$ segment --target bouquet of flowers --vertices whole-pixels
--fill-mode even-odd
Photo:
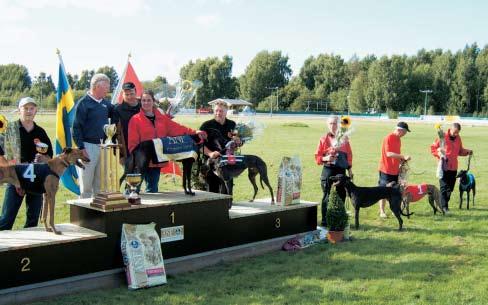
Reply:
[[[439,147],[441,150],[436,172],[436,177],[440,179],[442,179],[443,175],[443,170],[445,166],[446,161],[444,147],[445,149],[445,134],[442,128],[442,127],[441,123],[437,123],[436,125],[435,123],[435,129],[437,132],[439,139],[440,146]]]
[[[352,131],[351,125],[352,123],[351,118],[348,116],[342,116],[340,119],[340,126],[337,133],[336,138],[336,142],[334,146],[335,148],[339,148],[343,143],[345,143],[349,136],[351,135]]]
[[[241,141],[246,142],[253,140],[256,136],[261,134],[263,130],[263,125],[257,122],[253,119],[246,122],[242,122],[242,121],[237,123],[233,133],[241,139]]]
[[[5,116],[0,114],[0,133],[5,133],[6,130],[8,125],[8,121],[6,117]]]

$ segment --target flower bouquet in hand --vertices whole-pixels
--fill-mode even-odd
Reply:
[[[340,120],[340,126],[339,126],[335,136],[335,141],[332,146],[332,151],[328,152],[336,158],[330,163],[342,168],[348,168],[347,155],[344,153],[339,152],[339,148],[348,141],[349,137],[352,133],[353,129],[351,128],[352,122],[350,116],[342,116]]]
[[[447,160],[445,154],[445,134],[442,128],[442,127],[441,123],[434,124],[439,138],[439,142],[440,144],[438,149],[439,153],[439,159],[436,172],[436,177],[440,179],[442,179],[443,175],[443,171],[445,168]]]

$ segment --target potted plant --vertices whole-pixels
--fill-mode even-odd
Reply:
[[[327,237],[330,242],[334,243],[342,241],[344,237],[344,229],[346,228],[348,221],[348,216],[345,208],[344,201],[340,197],[335,189],[333,189],[330,194],[329,199],[326,217],[328,232]]]

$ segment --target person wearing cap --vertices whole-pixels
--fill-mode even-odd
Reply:
[[[7,128],[5,134],[0,135],[0,146],[6,151],[1,151],[8,161],[9,164],[24,163],[32,163],[37,161],[44,162],[53,157],[53,150],[51,142],[46,132],[43,128],[36,124],[34,120],[37,112],[37,104],[33,98],[25,97],[20,100],[18,106],[19,116],[19,120],[10,123]],[[5,191],[4,200],[0,220],[0,230],[10,230],[12,227],[16,218],[24,197],[26,202],[26,220],[24,228],[37,226],[43,200],[42,194],[38,194],[30,193],[29,190],[24,190],[17,188],[12,184],[8,184]],[[36,144],[40,142],[47,144],[48,148],[46,155],[42,155],[37,152]]]
[[[442,178],[439,179],[441,198],[440,197],[441,207],[445,214],[450,210],[448,204],[455,185],[458,166],[458,156],[464,156],[471,155],[474,151],[464,148],[459,134],[461,130],[461,124],[454,122],[449,130],[444,134],[444,147],[441,147],[438,136],[431,146],[431,153],[438,161],[443,155],[446,159],[445,166],[443,170]]]
[[[321,177],[321,185],[323,193],[321,204],[322,221],[320,226],[327,227],[326,218],[327,208],[332,182],[329,178],[339,174],[346,175],[346,168],[348,171],[349,177],[353,178],[352,165],[352,150],[350,144],[349,139],[345,139],[342,143],[337,143],[336,135],[338,130],[339,118],[338,116],[330,116],[327,120],[329,132],[320,138],[315,154],[316,163],[323,166]],[[346,191],[344,186],[339,186],[335,187],[340,198],[345,202],[346,196]]]
[[[115,106],[115,110],[116,120],[118,121],[117,128],[117,132],[119,144],[122,144],[123,148],[120,152],[121,163],[123,164],[123,161],[128,154],[128,128],[130,119],[136,114],[140,112],[141,106],[139,101],[136,95],[137,93],[135,84],[131,82],[127,82],[122,85],[122,90],[123,102]]]
[[[89,198],[96,195],[100,190],[100,143],[104,140],[105,136],[103,129],[104,125],[109,123],[110,118],[112,124],[117,124],[116,117],[114,113],[114,107],[108,100],[104,99],[110,89],[110,79],[104,74],[99,73],[93,76],[90,82],[90,91],[78,101],[76,105],[76,111],[73,126],[73,139],[77,146],[91,161],[85,164],[85,169],[76,168],[78,172],[80,191],[80,198]]]
[[[379,164],[379,179],[378,184],[381,186],[385,186],[392,181],[398,183],[399,168],[400,161],[407,161],[411,159],[411,157],[406,155],[401,154],[401,138],[410,130],[407,123],[401,121],[396,126],[395,130],[383,139],[381,151],[381,158]],[[385,218],[386,216],[385,210],[386,200],[380,200],[380,217]]]
[[[233,132],[236,127],[235,121],[227,119],[227,113],[228,107],[226,103],[222,101],[217,101],[213,106],[214,118],[204,122],[199,129],[207,133],[207,139],[204,144],[204,156],[206,159],[210,158],[214,159],[221,156],[220,152],[226,145],[229,141],[234,140],[237,145],[241,145],[241,142],[239,138],[233,135]],[[209,192],[220,193],[225,193],[226,188],[220,178],[215,175],[213,171],[209,171],[205,179],[207,184],[207,189]]]

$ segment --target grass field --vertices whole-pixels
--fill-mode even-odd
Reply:
[[[124,288],[86,293],[54,299],[43,304],[279,304],[488,304],[488,294],[485,280],[488,276],[488,231],[486,227],[488,215],[487,195],[484,189],[486,177],[488,143],[484,140],[488,132],[488,127],[463,126],[461,133],[464,145],[475,152],[471,167],[477,179],[478,193],[475,208],[469,211],[457,209],[459,200],[457,187],[451,199],[451,214],[445,217],[433,215],[426,199],[414,204],[410,210],[416,213],[409,219],[404,218],[404,232],[397,232],[397,220],[389,214],[389,219],[379,219],[377,206],[361,211],[361,228],[353,233],[354,241],[336,245],[322,244],[294,253],[277,252],[228,264],[224,264],[169,278],[167,285],[139,291],[128,291]],[[268,164],[271,183],[276,188],[277,172],[282,156],[299,154],[303,167],[303,199],[318,202],[322,195],[319,182],[321,168],[314,163],[313,155],[319,138],[325,131],[325,119],[274,118],[264,120],[267,128],[261,137],[243,147],[242,152],[260,155]],[[352,136],[353,166],[356,185],[373,186],[377,181],[377,168],[382,138],[393,129],[394,122],[353,121],[355,131]],[[419,124],[411,123],[412,132],[403,138],[403,152],[412,156],[410,181],[438,184],[434,174],[436,165],[429,148],[436,134],[432,124]],[[68,208],[61,201],[74,197],[62,188],[57,198],[56,223],[69,222]],[[252,188],[244,175],[236,180],[235,201],[249,199]],[[48,133],[54,137],[53,116],[45,116],[38,119],[41,126],[47,126]],[[197,128],[202,120],[209,118],[180,117],[178,121]],[[23,207],[14,228],[21,228],[25,220],[25,211]],[[180,189],[170,183],[161,186],[161,189]],[[258,196],[268,196],[267,191],[260,189]],[[460,159],[460,167],[466,167],[465,159]],[[3,191],[0,198],[3,203]]]

